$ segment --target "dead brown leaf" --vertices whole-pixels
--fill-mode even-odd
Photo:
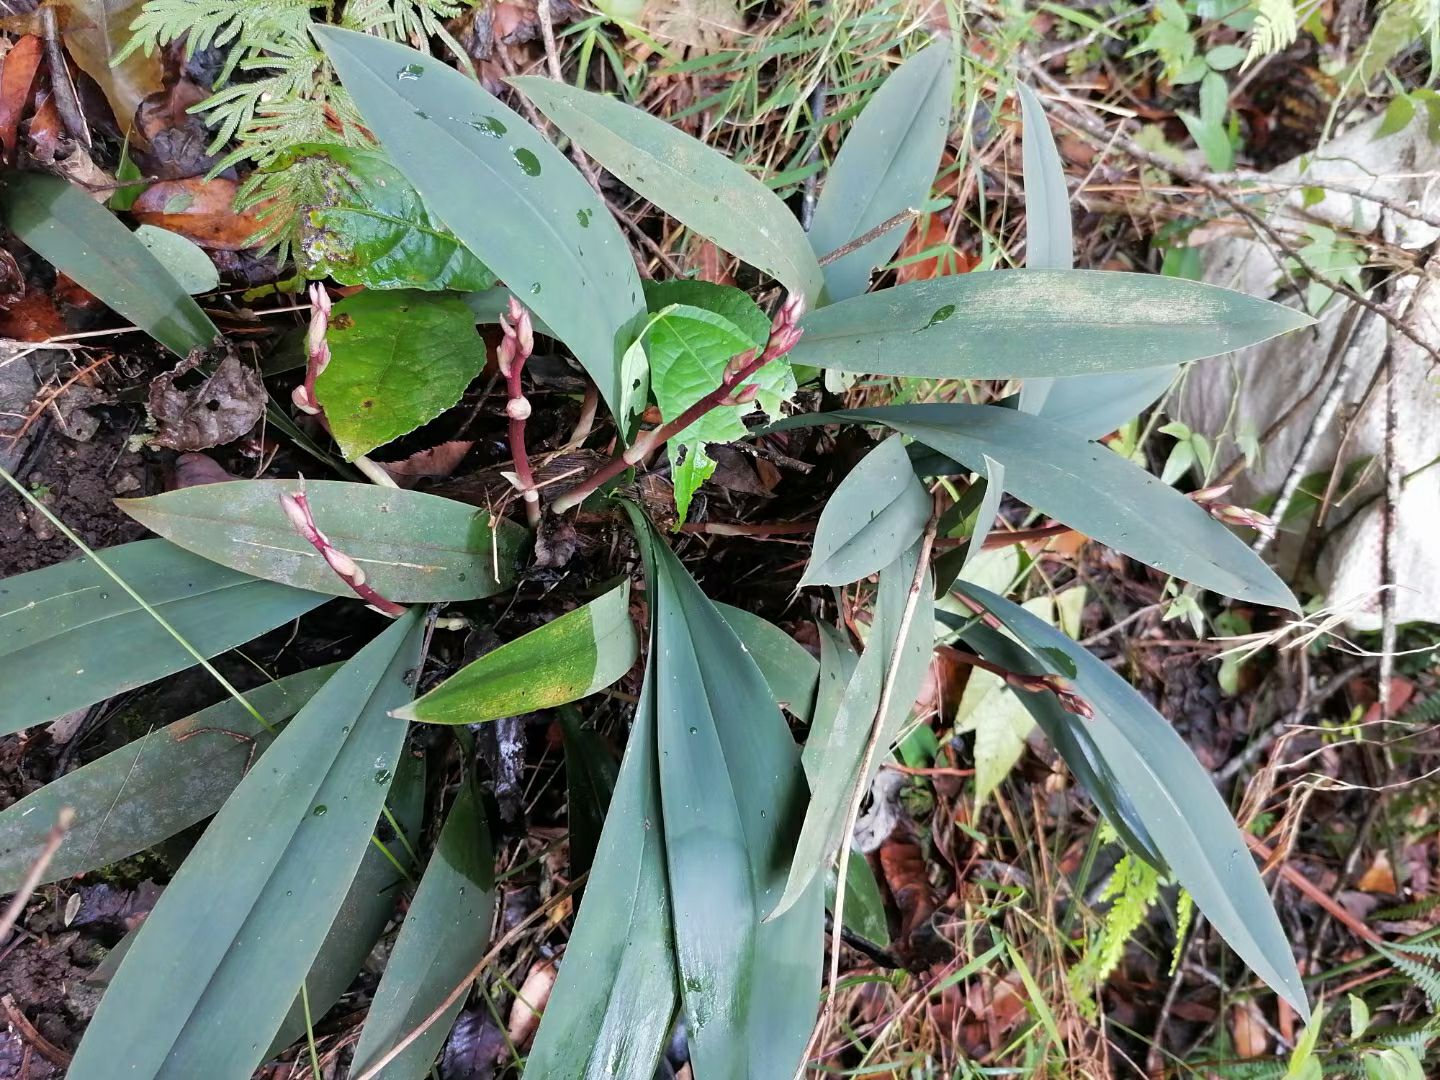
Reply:
[[[29,290],[17,301],[8,305],[0,314],[0,337],[29,342],[43,341],[67,333],[69,329],[62,316],[49,296],[41,290]]]
[[[556,976],[556,966],[549,960],[540,960],[533,965],[521,986],[511,1007],[507,1028],[510,1041],[518,1048],[524,1048],[535,1033],[549,998]]]
[[[3,64],[0,68],[0,142],[3,146],[6,159],[13,162],[17,141],[18,126],[28,104],[43,50],[41,39],[33,34],[23,37],[5,54]]]
[[[1237,1056],[1241,1058],[1252,1058],[1259,1057],[1267,1053],[1269,1048],[1269,1035],[1265,1028],[1259,1007],[1253,1002],[1243,1002],[1233,1006],[1230,1013],[1230,1029]]]
[[[27,286],[19,266],[14,257],[8,250],[0,248],[0,308],[6,308],[20,301],[27,291]]]
[[[58,175],[86,189],[101,200],[107,197],[114,184],[113,177],[97,166],[86,149],[74,140],[66,129],[59,113],[54,94],[45,94],[29,123],[27,134],[31,155],[37,163],[48,167]]]
[[[897,271],[897,279],[902,284],[946,275],[969,272],[979,265],[979,257],[964,251],[945,252],[900,266]],[[914,222],[901,246],[898,259],[913,258],[928,250],[950,243],[946,224],[933,214],[924,229],[921,222]]]
[[[1396,895],[1398,891],[1396,876],[1387,853],[1383,849],[1377,852],[1373,861],[1357,882],[1357,888],[1364,892],[1388,895]]]
[[[163,181],[152,185],[139,196],[131,210],[136,220],[181,234],[205,248],[225,250],[239,250],[254,246],[256,236],[261,231],[260,208],[252,206],[243,212],[234,210],[234,197],[238,186],[235,181],[221,177],[209,180],[196,177]]]
[[[473,440],[452,440],[413,454],[401,461],[380,463],[381,467],[403,488],[413,487],[422,477],[450,477],[474,444]]]
[[[230,481],[237,478],[208,456],[200,453],[185,453],[178,457],[175,464],[172,489],[176,489]]]
[[[196,386],[184,391],[175,386],[180,377],[199,366],[200,356],[193,354],[173,369],[152,381],[149,393],[149,410],[159,429],[153,443],[178,450],[197,451],[227,443],[248,433],[260,419],[265,410],[266,396],[260,376],[232,355],[219,362],[213,373]]]
[[[67,10],[71,16],[64,21],[63,39],[71,59],[99,86],[110,106],[120,131],[124,133],[134,129],[137,109],[144,97],[162,88],[162,70],[160,56],[154,51],[136,50],[117,66],[111,62],[128,37],[129,27],[138,14],[144,0],[52,0],[55,6]]]

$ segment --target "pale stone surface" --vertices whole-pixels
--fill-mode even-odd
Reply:
[[[1342,456],[1344,463],[1373,459],[1355,494],[1330,513],[1327,529],[1349,520],[1327,537],[1313,566],[1296,566],[1300,537],[1285,535],[1276,555],[1282,573],[1298,581],[1313,575],[1332,606],[1365,598],[1350,624],[1360,630],[1380,626],[1382,504],[1371,497],[1383,491],[1385,387],[1377,375],[1388,341],[1392,345],[1398,392],[1397,454],[1407,477],[1440,458],[1440,373],[1427,354],[1376,316],[1362,312],[1350,348],[1355,351],[1340,410],[1323,434],[1307,471],[1328,470],[1336,459],[1347,416],[1357,416]],[[1243,504],[1280,490],[1331,381],[1322,373],[1348,304],[1338,296],[1329,303],[1316,327],[1192,368],[1176,408],[1182,420],[1208,435],[1248,430],[1258,435],[1319,382],[1291,423],[1261,448],[1261,459],[1237,483],[1234,501]],[[1315,154],[1276,169],[1270,176],[1280,181],[1331,182],[1365,190],[1440,217],[1440,148],[1430,142],[1422,120],[1387,138],[1374,139],[1378,118],[1336,137]],[[1439,465],[1414,474],[1405,484],[1397,514],[1398,621],[1440,621],[1440,563],[1436,556],[1440,522],[1440,469]],[[1202,248],[1207,281],[1269,298],[1282,291],[1286,280],[1274,253],[1250,234],[1218,237]],[[1335,226],[1352,227],[1409,252],[1421,253],[1435,243],[1440,230],[1369,201],[1332,192],[1307,212]],[[1414,331],[1426,341],[1440,346],[1440,281],[1423,291],[1411,317]],[[1418,280],[1413,276],[1394,287],[1383,302],[1405,305]],[[1302,204],[1298,187],[1272,220],[1283,221]],[[1222,466],[1235,456],[1234,443],[1226,441],[1217,456]]]

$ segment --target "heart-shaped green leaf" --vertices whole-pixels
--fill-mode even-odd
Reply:
[[[826,422],[826,417],[852,422],[885,424],[974,469],[981,469],[987,456],[1004,466],[1004,488],[1036,509],[1121,552],[1197,585],[1234,597],[1289,610],[1299,610],[1289,589],[1249,547],[1192,501],[1121,456],[1048,421],[1007,408],[959,404],[930,404],[852,410],[844,413],[805,415],[773,425],[773,429]]]
[[[88,557],[84,557],[0,581],[0,684],[6,688],[0,703],[0,735],[44,722],[194,665],[195,657]],[[98,556],[142,597],[200,654],[210,657],[241,644],[316,607],[328,598],[229,570],[160,540],[121,545]]]
[[[638,655],[638,640],[628,611],[629,585],[627,580],[596,599],[480,657],[395,715],[402,719],[441,724],[470,724],[519,715],[572,702],[612,684],[629,670]]]
[[[280,506],[280,494],[306,492],[318,528],[365,572],[369,584],[384,597],[401,604],[470,599],[492,595],[511,584],[524,534],[519,525],[464,504],[423,493],[339,481],[245,480],[187,488],[143,499],[117,501],[126,513],[171,542],[215,562],[250,575],[331,595],[354,595],[307,541],[296,533]]]
[[[875,448],[840,482],[823,509],[816,531],[811,558],[799,584],[843,585],[857,581],[889,565],[918,540],[932,512],[932,499],[915,474],[901,436],[895,434]]]
[[[937,173],[949,126],[953,78],[952,43],[946,38],[926,47],[889,76],[861,112],[826,175],[809,233],[811,246],[819,258],[844,246],[906,209],[918,210],[926,201]],[[901,225],[823,267],[827,299],[833,302],[865,293],[873,269],[887,262],[899,248],[907,230]]]
[[[358,1075],[427,1018],[474,967],[487,950],[495,899],[491,842],[480,796],[469,782],[462,784],[408,911],[370,1006],[351,1065],[351,1075]],[[377,1074],[377,1080],[424,1080],[465,1000],[461,996],[411,1044]]]
[[[229,699],[168,725],[61,776],[0,812],[0,893],[15,892],[44,847],[61,808],[74,808],[75,819],[45,870],[41,885],[95,870],[150,847],[214,814],[272,738],[239,702]],[[247,700],[273,727],[292,717],[335,670],[335,664],[284,678],[246,692]]]
[[[365,291],[336,303],[327,336],[332,353],[330,362],[316,379],[315,391],[336,440],[349,461],[414,430],[454,406],[487,362],[484,343],[475,331],[473,313],[461,299],[409,291]]]
[[[500,278],[569,346],[596,383],[611,412],[624,420],[644,406],[643,388],[621,383],[621,357],[633,339],[644,311],[640,282],[629,247],[603,202],[559,151],[517,114],[472,79],[437,59],[381,38],[331,27],[312,28],[369,127],[392,162],[417,190],[431,213]]]
[[[307,144],[294,147],[268,169],[282,169],[304,159],[322,158],[334,163],[321,175],[325,191],[323,203],[303,209],[296,252],[306,276],[318,280],[329,277],[340,283],[376,289],[408,289],[471,291],[490,289],[495,283],[494,275],[427,211],[417,191],[381,152],[334,144]]]
[[[176,354],[186,356],[191,350],[211,346],[220,332],[150,250],[84,189],[44,173],[10,171],[0,192],[6,225],[17,237],[54,266]]]
[[[789,355],[792,363],[859,372],[932,378],[1020,378],[1079,375],[1171,365],[1235,350],[1312,324],[1310,317],[1275,303],[1211,285],[1156,275],[1076,270],[1007,270],[938,277],[859,296],[820,308],[802,318],[803,336]]]
[[[780,281],[791,292],[804,295],[812,304],[818,300],[824,278],[801,225],[778,196],[739,165],[657,117],[615,99],[536,76],[526,76],[511,80],[552,122],[619,179],[656,206],[742,260]]]
[[[1052,649],[1068,656],[1075,669],[1073,688],[1094,710],[1093,720],[1070,716],[1068,724],[1085,729],[1111,777],[1138,809],[1158,850],[1180,884],[1193,896],[1195,903],[1250,968],[1308,1020],[1309,1006],[1291,948],[1246,844],[1211,779],[1171,726],[1117,674],[1075,641],[1026,610],[978,586],[961,581],[954,586],[999,619],[1051,673],[1063,674],[1046,655]]]
[[[405,729],[386,714],[411,696],[406,677],[418,663],[424,624],[416,611],[398,620],[329,679],[275,741],[262,766],[251,770],[216,816],[147,919],[87,1029],[68,1075],[78,1080],[112,1078],[117,1061],[136,1078],[243,1080],[258,1066],[310,968],[367,849],[403,745]]]

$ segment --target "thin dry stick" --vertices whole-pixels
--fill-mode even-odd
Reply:
[[[42,878],[44,873],[74,821],[75,813],[73,807],[65,806],[58,813],[56,822],[49,831],[44,846],[21,885],[0,917],[0,943],[5,940]]]
[[[88,150],[92,148],[91,136],[80,104],[75,86],[71,78],[62,45],[56,8],[47,4],[40,8],[41,26],[47,60],[56,107],[66,129],[82,147]]]
[[[818,264],[824,267],[854,252],[903,224],[907,224],[922,214],[919,209],[907,208],[889,218],[838,248],[826,254],[818,259]]]
[[[868,739],[860,762],[855,790],[849,804],[841,836],[840,856],[837,861],[837,880],[833,913],[833,925],[836,929],[831,940],[828,983],[829,989],[824,1009],[803,1057],[796,1077],[801,1077],[820,1032],[827,1027],[835,1007],[839,974],[841,943],[839,930],[843,925],[845,891],[851,841],[861,805],[867,790],[864,780],[878,751],[884,725],[883,720],[889,708],[904,651],[903,644],[908,636],[920,595],[924,587],[938,520],[933,514],[923,536],[915,574],[908,593],[895,639],[896,644],[888,665]]]
[[[572,894],[584,883],[588,874],[583,874],[553,896],[503,936],[481,959],[464,978],[431,1013],[372,1065],[351,1080],[373,1080],[398,1056],[445,1014],[448,1009],[467,992],[468,988],[493,961],[536,921],[545,915],[559,903]]]

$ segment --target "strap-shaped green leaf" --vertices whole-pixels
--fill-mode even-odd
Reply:
[[[1087,439],[1100,439],[1133,419],[1163,396],[1176,379],[1176,369],[1168,367],[1144,370],[1054,379],[1036,415],[1071,430]]]
[[[194,665],[196,659],[87,556],[0,581],[0,708],[0,735],[55,718]],[[201,654],[210,657],[243,643],[320,605],[327,597],[254,578],[217,565],[163,541],[152,539],[103,551],[99,556]]]
[[[815,658],[789,634],[766,619],[739,608],[716,601],[716,608],[759,668],[776,702],[782,705],[803,722],[810,722],[820,667]]]
[[[529,1080],[549,1080],[560,1077],[593,1080],[652,1077],[671,1030],[678,992],[665,855],[656,745],[655,667],[648,667],[627,746],[579,912],[524,1073]]]
[[[386,715],[411,695],[406,678],[418,662],[423,627],[418,612],[409,612],[363,649],[327,682],[278,737],[261,766],[250,771],[214,819],[145,922],[87,1030],[68,1075],[78,1080],[107,1080],[118,1073],[141,1080],[245,1080],[258,1066],[317,954],[366,851],[403,744],[405,728]]]
[[[639,277],[627,243],[603,202],[567,160],[524,119],[468,77],[439,60],[379,37],[318,25],[313,29],[369,128],[380,141],[391,161],[423,197],[426,207],[568,345],[596,383],[612,414],[626,419],[644,405],[643,387],[621,384],[621,356],[632,341],[645,308]]]
[[[1043,513],[1135,559],[1222,594],[1289,610],[1299,610],[1291,591],[1247,545],[1188,498],[1114,452],[1043,419],[1001,407],[958,404],[929,404],[851,410],[843,413],[805,415],[779,422],[771,430],[836,420],[885,424],[976,470],[982,468],[986,455],[1003,465],[1005,489]]]
[[[1156,275],[1080,270],[1005,270],[941,277],[901,285],[819,308],[802,318],[803,337],[788,356],[793,364],[881,374],[934,378],[1024,378],[1079,375],[1177,364],[1238,349],[1312,324],[1310,317],[1281,305],[1215,286]]]
[[[575,878],[592,868],[609,806],[618,779],[619,765],[606,740],[595,729],[585,726],[578,708],[568,706],[558,709],[565,755],[567,824],[569,831],[569,862],[571,878]]]
[[[518,525],[467,505],[424,493],[342,481],[242,480],[182,489],[143,499],[117,501],[126,513],[166,539],[209,560],[256,577],[331,595],[355,595],[305,539],[298,535],[281,507],[280,494],[306,493],[317,527],[364,571],[369,584],[382,596],[401,604],[477,599],[501,591],[513,581],[516,559],[525,534]]]
[[[248,766],[268,747],[271,737],[239,702],[229,699],[168,725],[61,776],[0,812],[0,893],[14,892],[38,857],[62,806],[74,808],[75,819],[47,867],[41,885],[94,870],[153,846],[213,814],[233,790]],[[246,692],[247,700],[273,727],[292,717],[335,670],[335,664],[287,677]]]
[[[822,675],[820,696],[827,706],[823,712],[818,706],[805,751],[805,771],[813,789],[779,909],[783,912],[822,879],[845,841],[845,824],[857,790],[867,789],[915,699],[931,656],[933,589],[927,575],[905,638],[899,638],[907,598],[917,570],[919,546],[916,542],[881,573],[870,637],[833,709],[834,678],[829,673],[846,668],[845,652],[832,636],[830,646],[836,650]],[[878,716],[884,684],[897,651],[900,655],[885,715]],[[877,751],[861,776],[866,747],[878,723]]]
[[[818,258],[839,249],[899,213],[924,205],[936,176],[949,127],[953,79],[953,45],[947,38],[924,48],[889,76],[860,113],[825,178],[808,237]],[[888,261],[898,249],[907,231],[902,225],[824,266],[826,296],[831,303],[865,293],[872,270]]]
[[[847,585],[887,567],[920,538],[934,506],[927,489],[917,479],[901,435],[893,435],[871,450],[835,489],[820,515],[809,562],[799,584]]]
[[[815,879],[787,912],[772,915],[782,889],[799,824],[805,790],[798,750],[759,670],[717,610],[646,521],[635,522],[646,558],[652,605],[652,661],[661,801],[675,943],[692,1058],[697,1074],[714,1077],[793,1078],[818,1007],[823,927],[823,880]]]
[[[1067,677],[1096,714],[1092,720],[1072,719],[1071,724],[1085,728],[1111,775],[1133,803],[1164,860],[1204,914],[1251,969],[1308,1020],[1309,1006],[1288,940],[1245,843],[1211,779],[1170,725],[1128,684],[1074,640],[1017,605],[968,582],[957,582],[955,589],[982,605],[1020,639],[1047,670]],[[1063,654],[1075,668],[1073,676],[1060,670],[1050,654]]]
[[[431,723],[468,724],[514,716],[575,701],[613,683],[628,671],[638,655],[638,640],[628,611],[629,583],[625,581],[598,598],[477,659],[395,715],[402,719]]]
[[[738,164],[659,118],[614,99],[534,75],[511,80],[553,123],[618,178],[650,202],[737,257],[783,283],[791,292],[804,295],[812,304],[818,300],[824,278],[803,229],[781,199]]]
[[[153,253],[90,193],[59,178],[35,172],[10,171],[0,190],[6,225],[21,240],[57,268],[180,357],[192,350],[211,346],[220,332]]]
[[[462,784],[398,935],[363,1026],[350,1071],[357,1076],[431,1014],[474,967],[488,948],[495,899],[491,842],[481,799],[470,782]],[[377,1080],[424,1080],[465,1000],[462,995],[429,1028],[377,1074]]]

